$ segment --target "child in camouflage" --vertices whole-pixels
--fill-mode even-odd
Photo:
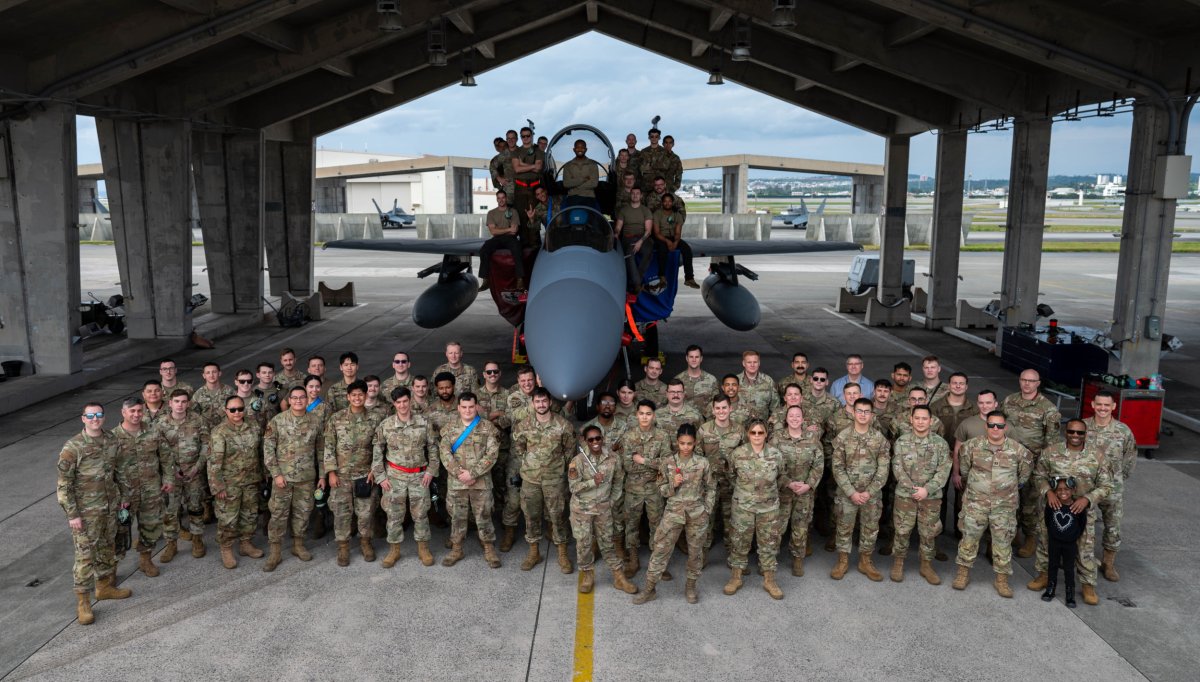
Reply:
[[[1073,512],[1072,506],[1075,502],[1074,492],[1076,485],[1074,477],[1056,476],[1051,478],[1051,485],[1059,502],[1057,508],[1049,504],[1045,506],[1044,513],[1049,557],[1048,578],[1046,589],[1041,597],[1043,601],[1050,602],[1054,599],[1059,567],[1063,569],[1065,605],[1069,608],[1075,608],[1075,568],[1078,552],[1077,541],[1082,534],[1088,521],[1088,508]]]

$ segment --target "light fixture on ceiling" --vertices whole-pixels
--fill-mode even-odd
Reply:
[[[462,59],[462,77],[460,82],[460,86],[465,87],[475,87],[477,84],[474,76],[473,65],[473,56],[474,48],[472,47],[463,52]]]
[[[734,42],[731,54],[732,61],[738,62],[749,61],[751,57],[750,24],[745,20],[739,17],[737,20],[734,31]]]
[[[712,65],[709,71],[709,78],[707,82],[708,85],[723,85],[724,81],[721,71],[721,59],[722,51],[720,47],[712,44],[709,48],[713,55]]]
[[[443,67],[447,65],[446,42],[446,34],[444,26],[444,21],[442,17],[438,17],[432,23],[427,33],[427,42],[428,64],[435,67]]]
[[[377,0],[376,5],[377,12],[379,15],[379,30],[386,32],[394,32],[402,30],[403,26],[400,14],[400,4],[398,0]]]
[[[778,28],[791,28],[796,26],[795,13],[795,0],[775,0],[770,26]]]

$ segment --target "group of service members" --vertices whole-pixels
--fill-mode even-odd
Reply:
[[[473,516],[485,563],[500,568],[493,509],[500,507],[499,553],[512,550],[522,515],[528,547],[521,570],[539,565],[545,524],[564,575],[574,571],[567,545],[574,536],[581,593],[593,590],[596,552],[612,570],[613,585],[641,603],[654,599],[674,548],[687,553],[685,599],[698,601],[696,584],[714,541],[723,533],[731,574],[723,593],[733,595],[742,587],[754,541],[764,588],[775,600],[784,596],[775,577],[780,546],[787,537],[793,576],[803,576],[812,526],[827,538],[825,550],[838,552],[831,578],[843,579],[858,529],[858,571],[875,582],[883,579],[873,562],[874,553],[893,556],[890,578],[900,583],[914,526],[919,539],[920,576],[933,585],[942,582],[932,562],[948,560],[935,546],[944,515],[957,514],[960,537],[953,588],[965,589],[981,544],[990,532],[996,592],[1009,598],[1012,546],[1022,558],[1036,555],[1037,577],[1027,585],[1053,598],[1055,575],[1049,574],[1044,506],[1061,507],[1053,484],[1070,479],[1072,512],[1087,512],[1077,558],[1084,603],[1096,604],[1095,523],[1104,518],[1102,573],[1115,582],[1124,482],[1133,469],[1137,448],[1129,428],[1113,418],[1114,395],[1102,391],[1092,402],[1094,417],[1067,422],[1064,438],[1059,411],[1040,393],[1037,372],[1022,371],[1018,391],[999,402],[989,389],[968,397],[968,377],[954,372],[944,382],[937,357],[923,358],[921,380],[901,361],[887,379],[867,380],[860,355],[846,358],[847,375],[831,381],[830,373],[796,352],[790,374],[777,381],[762,371],[758,352],[743,352],[742,371],[718,378],[703,369],[703,349],[689,345],[684,370],[667,382],[659,358],[645,362],[645,378],[596,395],[596,416],[577,429],[528,365],[518,368],[516,385],[503,388],[499,363],[488,361],[480,374],[463,360],[462,346],[450,341],[442,364],[427,377],[413,373],[408,353],[396,352],[390,377],[360,376],[354,352],[339,356],[340,380],[326,386],[324,358],[313,356],[301,373],[292,349],[281,351],[279,375],[271,361],[236,373],[234,387],[223,384],[217,363],[205,363],[198,389],[180,381],[173,360],[160,362],[160,379],[146,381],[141,396],[123,401],[120,424],[106,432],[103,405],[89,401],[82,410],[83,431],[65,443],[58,460],[58,500],[67,516],[75,544],[74,586],[80,623],[94,622],[90,593],[98,600],[127,598],[132,592],[115,585],[118,525],[136,523],[139,570],[149,577],[160,575],[152,555],[160,538],[166,541],[158,563],[172,562],[184,540],[196,559],[203,557],[206,508],[214,510],[222,564],[233,570],[237,556],[263,558],[252,538],[264,524],[268,541],[264,572],[279,566],[290,525],[291,555],[309,562],[305,539],[311,519],[324,530],[326,507],[331,511],[339,566],[349,565],[351,536],[357,531],[363,560],[375,560],[373,522],[380,509],[386,518],[387,569],[400,560],[406,517],[411,519],[419,563],[432,566],[430,512],[441,490],[451,527],[444,567],[462,560],[468,525]],[[635,587],[643,515],[651,534],[649,563],[641,591]],[[958,492],[955,512],[945,506],[951,485]],[[1074,605],[1070,571],[1066,572],[1068,605]]]

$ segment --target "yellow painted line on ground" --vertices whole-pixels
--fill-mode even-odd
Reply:
[[[577,605],[575,635],[573,677],[574,682],[589,682],[593,679],[594,621],[594,591],[585,594],[577,592]]]

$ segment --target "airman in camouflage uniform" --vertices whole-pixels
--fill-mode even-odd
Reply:
[[[734,595],[742,585],[742,577],[748,565],[748,556],[752,540],[757,539],[759,564],[763,571],[765,590],[775,599],[783,599],[783,593],[774,580],[780,539],[786,519],[781,514],[779,490],[791,483],[782,453],[776,447],[766,444],[766,425],[756,418],[747,424],[747,443],[736,448],[730,456],[734,491],[730,526],[728,536],[729,558],[732,574],[724,589],[726,595]]]
[[[853,409],[853,399],[844,405],[831,396],[825,396],[835,403],[834,408],[822,422],[822,446],[825,459],[825,464],[822,481],[818,489],[815,505],[814,514],[817,520],[817,527],[826,538],[825,550],[831,552],[836,548],[836,515],[837,483],[833,480],[832,457],[834,440],[840,433],[854,424]],[[859,394],[858,386],[851,386],[847,394],[856,400]],[[809,407],[817,412],[820,408],[815,404]],[[876,424],[872,419],[872,429]]]
[[[684,401],[685,391],[681,381],[673,380],[667,386],[667,402],[656,410],[655,419],[657,426],[668,434],[677,433],[680,425],[688,424],[698,428],[704,421],[699,411],[691,405]]]
[[[619,446],[623,435],[631,426],[627,419],[619,417],[615,414],[616,404],[616,396],[606,391],[597,395],[597,416],[583,425],[581,433],[591,426],[599,427],[604,443],[620,460]],[[612,525],[611,531],[616,555],[622,563],[626,560],[625,546],[624,503],[624,471],[622,467],[621,482],[614,482],[609,515]]]
[[[831,578],[840,580],[847,570],[855,525],[860,526],[858,570],[873,581],[882,580],[882,576],[873,565],[872,556],[879,531],[879,521],[882,510],[881,492],[888,479],[890,460],[890,444],[880,431],[872,427],[873,413],[870,399],[860,398],[852,403],[854,412],[854,424],[834,437],[831,461],[832,475],[838,489],[835,498],[837,564],[831,572]]]
[[[739,397],[751,405],[758,418],[765,420],[780,403],[780,398],[775,386],[774,379],[769,375],[760,371],[761,361],[759,354],[753,350],[744,352],[742,361],[743,369],[737,376],[739,383]]]
[[[474,367],[468,364],[459,362],[457,368],[451,363],[444,363],[435,368],[433,375],[434,377],[443,372],[449,372],[455,376],[455,382],[456,390],[460,392],[467,391],[476,391],[479,386],[478,374]],[[453,346],[447,346],[447,353],[449,354]],[[458,357],[461,357],[461,349]]]
[[[743,426],[753,419],[764,419],[768,416],[759,412],[753,403],[741,397],[740,392],[740,384],[736,375],[729,374],[722,378],[722,391],[729,398],[731,411],[730,418],[736,423]]]
[[[1020,376],[1020,391],[1006,397],[999,408],[1007,418],[1009,436],[1017,441],[1032,453],[1033,459],[1031,466],[1035,465],[1038,457],[1045,447],[1061,441],[1060,425],[1062,417],[1055,405],[1037,390],[1041,382],[1039,374],[1033,370],[1024,370]],[[1038,529],[1043,524],[1038,498],[1032,486],[1022,487],[1019,520],[1025,539],[1017,553],[1018,557],[1026,558],[1034,556]]]
[[[594,588],[594,568],[593,539],[614,577],[614,587],[628,593],[637,591],[623,575],[622,562],[614,547],[612,514],[614,498],[623,492],[624,476],[620,458],[604,442],[604,436],[599,426],[591,425],[582,429],[586,449],[580,447],[567,466],[568,487],[571,493],[570,508],[570,523],[576,542],[577,560],[580,571],[579,591],[586,594]]]
[[[508,428],[506,443],[509,451],[503,462],[503,474],[507,483],[501,516],[504,533],[500,545],[501,551],[510,551],[515,541],[516,530],[521,514],[521,499],[520,490],[522,483],[520,474],[521,458],[513,454],[511,447],[511,427],[528,417],[532,392],[536,387],[536,375],[532,367],[524,366],[518,370],[518,383],[509,388],[505,398],[504,421]]]
[[[514,425],[512,436],[512,455],[521,459],[521,507],[526,520],[526,539],[529,545],[528,555],[521,565],[522,570],[530,570],[541,561],[539,546],[542,539],[542,520],[544,515],[549,519],[552,542],[557,546],[559,567],[565,575],[574,571],[566,549],[570,538],[564,517],[567,487],[564,475],[567,461],[577,448],[577,439],[573,425],[562,416],[550,412],[550,394],[546,389],[539,387],[534,390],[532,398],[533,413]]]
[[[497,463],[492,469],[494,501],[494,506],[501,509],[503,533],[500,539],[500,551],[509,551],[515,541],[517,519],[519,518],[519,488],[511,484],[511,478],[508,472],[510,465],[514,459],[511,454],[511,434],[512,422],[507,412],[507,404],[509,389],[502,386],[500,382],[500,368],[498,362],[488,361],[483,366],[483,384],[476,392],[478,401],[477,412],[492,422],[496,429],[500,449]],[[513,525],[504,526],[504,511],[510,496],[515,501],[510,519]],[[519,475],[519,462],[516,461],[512,475]]]
[[[418,558],[425,567],[433,565],[433,557],[428,546],[431,535],[428,516],[431,505],[429,485],[436,477],[440,466],[437,441],[432,427],[424,416],[414,414],[411,409],[411,395],[406,387],[397,387],[403,389],[395,394],[394,404],[396,413],[376,426],[373,442],[372,472],[375,480],[379,481],[383,491],[383,507],[387,515],[387,539],[390,549],[382,564],[384,568],[390,568],[400,559],[400,546],[404,538],[404,523],[406,508],[413,520],[413,534],[418,546]]]
[[[293,540],[292,554],[302,561],[309,561],[312,557],[303,544],[314,505],[314,490],[318,486],[317,457],[323,449],[322,441],[324,421],[317,411],[306,411],[304,404],[308,397],[294,388],[288,395],[290,409],[273,418],[263,435],[263,452],[265,468],[274,481],[269,502],[271,517],[268,527],[270,554],[263,571],[273,571],[281,560],[281,546],[290,517]],[[318,484],[323,488],[325,484],[323,478]]]
[[[243,417],[245,413],[232,411],[245,406],[241,398],[228,400],[226,407],[227,419],[212,430],[210,438],[210,460],[207,467],[207,476],[214,495],[218,527],[218,537],[223,565],[229,570],[237,566],[233,551],[233,543],[240,540],[239,551],[244,557],[261,558],[264,552],[253,545],[252,538],[255,531],[260,497],[260,485],[263,479],[261,452],[262,432],[256,423]]]
[[[673,152],[674,142],[673,136],[668,135],[663,138],[663,147],[666,151],[666,161],[664,165],[664,171],[662,174],[667,184],[669,192],[673,193],[677,192],[682,182],[682,177],[683,171],[682,162],[679,156]]]
[[[1011,557],[1011,542],[1015,533],[1020,497],[1019,489],[1025,484],[1033,470],[1034,460],[1032,453],[1014,439],[1006,436],[1007,429],[996,429],[991,426],[1007,423],[1002,413],[992,412],[986,418],[988,433],[986,437],[968,440],[959,450],[959,472],[964,481],[964,502],[959,522],[962,535],[956,561],[959,570],[953,583],[954,589],[963,590],[969,582],[969,571],[978,553],[980,538],[985,530],[991,530],[993,567],[996,574],[995,586],[998,593],[1005,598],[1013,596],[1007,577],[1012,574]]]
[[[439,450],[442,463],[449,475],[447,502],[451,516],[451,551],[443,560],[443,566],[452,566],[463,558],[463,544],[468,528],[468,519],[472,509],[486,561],[491,568],[500,568],[501,562],[494,549],[495,533],[492,521],[493,501],[491,470],[498,456],[499,445],[494,424],[477,415],[476,395],[468,391],[459,395],[458,402],[459,419],[446,425],[441,432]],[[471,424],[476,424],[467,437],[455,448],[455,444]]]
[[[920,573],[931,585],[938,585],[941,581],[932,565],[936,552],[936,539],[942,530],[941,515],[941,498],[951,467],[950,449],[945,440],[931,430],[930,412],[927,406],[917,406],[911,411],[908,431],[898,437],[893,445],[892,469],[896,481],[893,510],[894,542],[893,547],[894,561],[890,579],[896,582],[903,581],[903,568],[914,524],[920,540]]]
[[[1137,454],[1136,440],[1130,428],[1112,416],[1116,405],[1115,395],[1107,391],[1101,391],[1093,400],[1094,416],[1085,419],[1088,443],[1098,449],[1109,466],[1109,472],[1112,482],[1111,490],[1099,503],[1099,512],[1104,522],[1102,570],[1106,579],[1114,582],[1119,580],[1119,573],[1115,567],[1115,558],[1121,544],[1121,522],[1123,514],[1124,482],[1131,474],[1136,464]]]
[[[411,367],[411,362],[408,352],[399,351],[394,354],[392,363],[394,374],[382,382],[380,393],[385,401],[391,403],[393,390],[400,387],[411,388],[415,377],[410,373]]]
[[[334,516],[334,533],[338,548],[337,562],[341,567],[349,564],[349,544],[353,517],[357,518],[361,552],[365,561],[374,561],[375,553],[371,542],[373,517],[378,501],[372,467],[372,440],[377,423],[365,409],[366,382],[356,381],[348,386],[347,397],[349,407],[335,413],[324,426],[324,450],[320,468],[320,476],[328,478],[332,490],[329,503]],[[356,493],[358,479],[366,479],[369,495],[361,498]]]
[[[728,397],[723,394],[710,400],[713,419],[702,424],[698,430],[697,435],[701,452],[708,461],[713,472],[716,489],[716,504],[720,504],[720,515],[727,545],[730,530],[733,493],[733,474],[729,459],[736,448],[744,443],[745,432],[742,426],[731,419]],[[710,548],[714,542],[717,513],[714,506],[706,532],[705,548]]]
[[[768,433],[772,434],[778,430],[786,429],[786,416],[789,408],[793,406],[799,406],[803,407],[804,400],[802,391],[798,389],[798,385],[789,384],[790,389],[785,389],[783,393],[782,402],[771,413],[770,417],[767,421]],[[820,428],[820,422],[813,423]]]
[[[792,406],[784,413],[785,421],[782,427],[772,432],[768,442],[783,454],[787,483],[781,486],[779,491],[783,526],[790,521],[791,527],[789,548],[793,557],[792,575],[798,577],[804,576],[803,560],[810,552],[808,540],[817,487],[824,473],[824,457],[821,442],[822,431],[819,424],[806,422],[802,406]]]
[[[662,362],[655,358],[650,358],[645,365],[645,376],[635,384],[638,400],[647,399],[654,402],[656,409],[666,404],[667,400],[667,384],[660,379],[663,369]]]
[[[803,353],[794,353],[791,364],[794,373],[782,377],[776,381],[776,389],[781,400],[783,398],[786,388],[793,383],[800,387],[805,400],[811,395],[812,388],[811,379],[808,373],[809,365],[807,355]]]
[[[112,430],[116,452],[117,466],[122,468],[130,484],[129,495],[125,500],[138,527],[139,539],[137,547],[140,556],[139,569],[149,577],[156,577],[160,572],[151,559],[151,553],[162,534],[164,493],[170,493],[174,488],[175,465],[171,452],[162,439],[157,429],[141,423],[143,405],[140,397],[125,400],[122,408],[123,422]]]
[[[97,600],[126,598],[132,593],[114,587],[116,561],[114,555],[116,531],[115,515],[121,499],[129,494],[130,484],[125,470],[117,466],[115,444],[112,437],[103,430],[103,407],[97,403],[89,403],[83,407],[83,430],[65,442],[57,463],[57,500],[69,520],[74,547],[73,581],[77,604],[77,615],[82,625],[95,622],[88,593],[95,590]]]
[[[639,567],[638,551],[640,536],[640,523],[644,509],[650,528],[656,528],[662,516],[664,501],[658,486],[659,467],[662,459],[669,457],[671,452],[668,436],[654,424],[654,406],[651,400],[640,400],[637,411],[637,423],[625,432],[620,442],[620,449],[625,477],[625,537],[626,559],[625,574],[627,578],[633,577]]]
[[[651,129],[648,133],[650,144],[642,149],[637,156],[636,162],[638,171],[641,177],[641,186],[644,192],[649,193],[653,191],[653,181],[656,176],[666,176],[668,160],[666,149],[659,144],[661,132],[656,129]],[[634,164],[635,160],[631,157],[630,164]]]
[[[720,383],[716,377],[702,369],[703,352],[700,346],[696,345],[687,346],[685,358],[688,368],[674,377],[683,383],[685,391],[685,399],[691,402],[703,415],[708,416],[712,399],[720,390]]]
[[[205,383],[191,395],[191,409],[203,418],[210,428],[220,423],[224,418],[224,411],[225,399],[236,393],[232,387],[220,383],[221,371],[218,364],[210,362],[205,364],[202,371]]]
[[[189,412],[189,400],[186,392],[177,389],[169,402],[171,414],[160,421],[157,426],[167,447],[171,452],[176,468],[174,476],[175,488],[169,493],[163,524],[167,546],[160,558],[163,563],[169,562],[175,553],[175,545],[181,534],[180,523],[181,509],[186,512],[188,536],[191,540],[193,558],[205,557],[206,551],[203,539],[203,508],[205,469],[210,456],[209,451],[210,436],[208,426],[198,415]]]
[[[330,406],[331,412],[336,412],[345,409],[349,406],[347,395],[349,386],[357,380],[358,362],[358,355],[352,352],[345,352],[339,356],[339,368],[343,376],[339,381],[328,386],[325,392],[325,400]]]
[[[498,137],[493,141],[497,154],[489,161],[489,173],[494,186],[499,189],[503,189],[509,194],[513,194],[512,172],[507,145],[503,138]]]

